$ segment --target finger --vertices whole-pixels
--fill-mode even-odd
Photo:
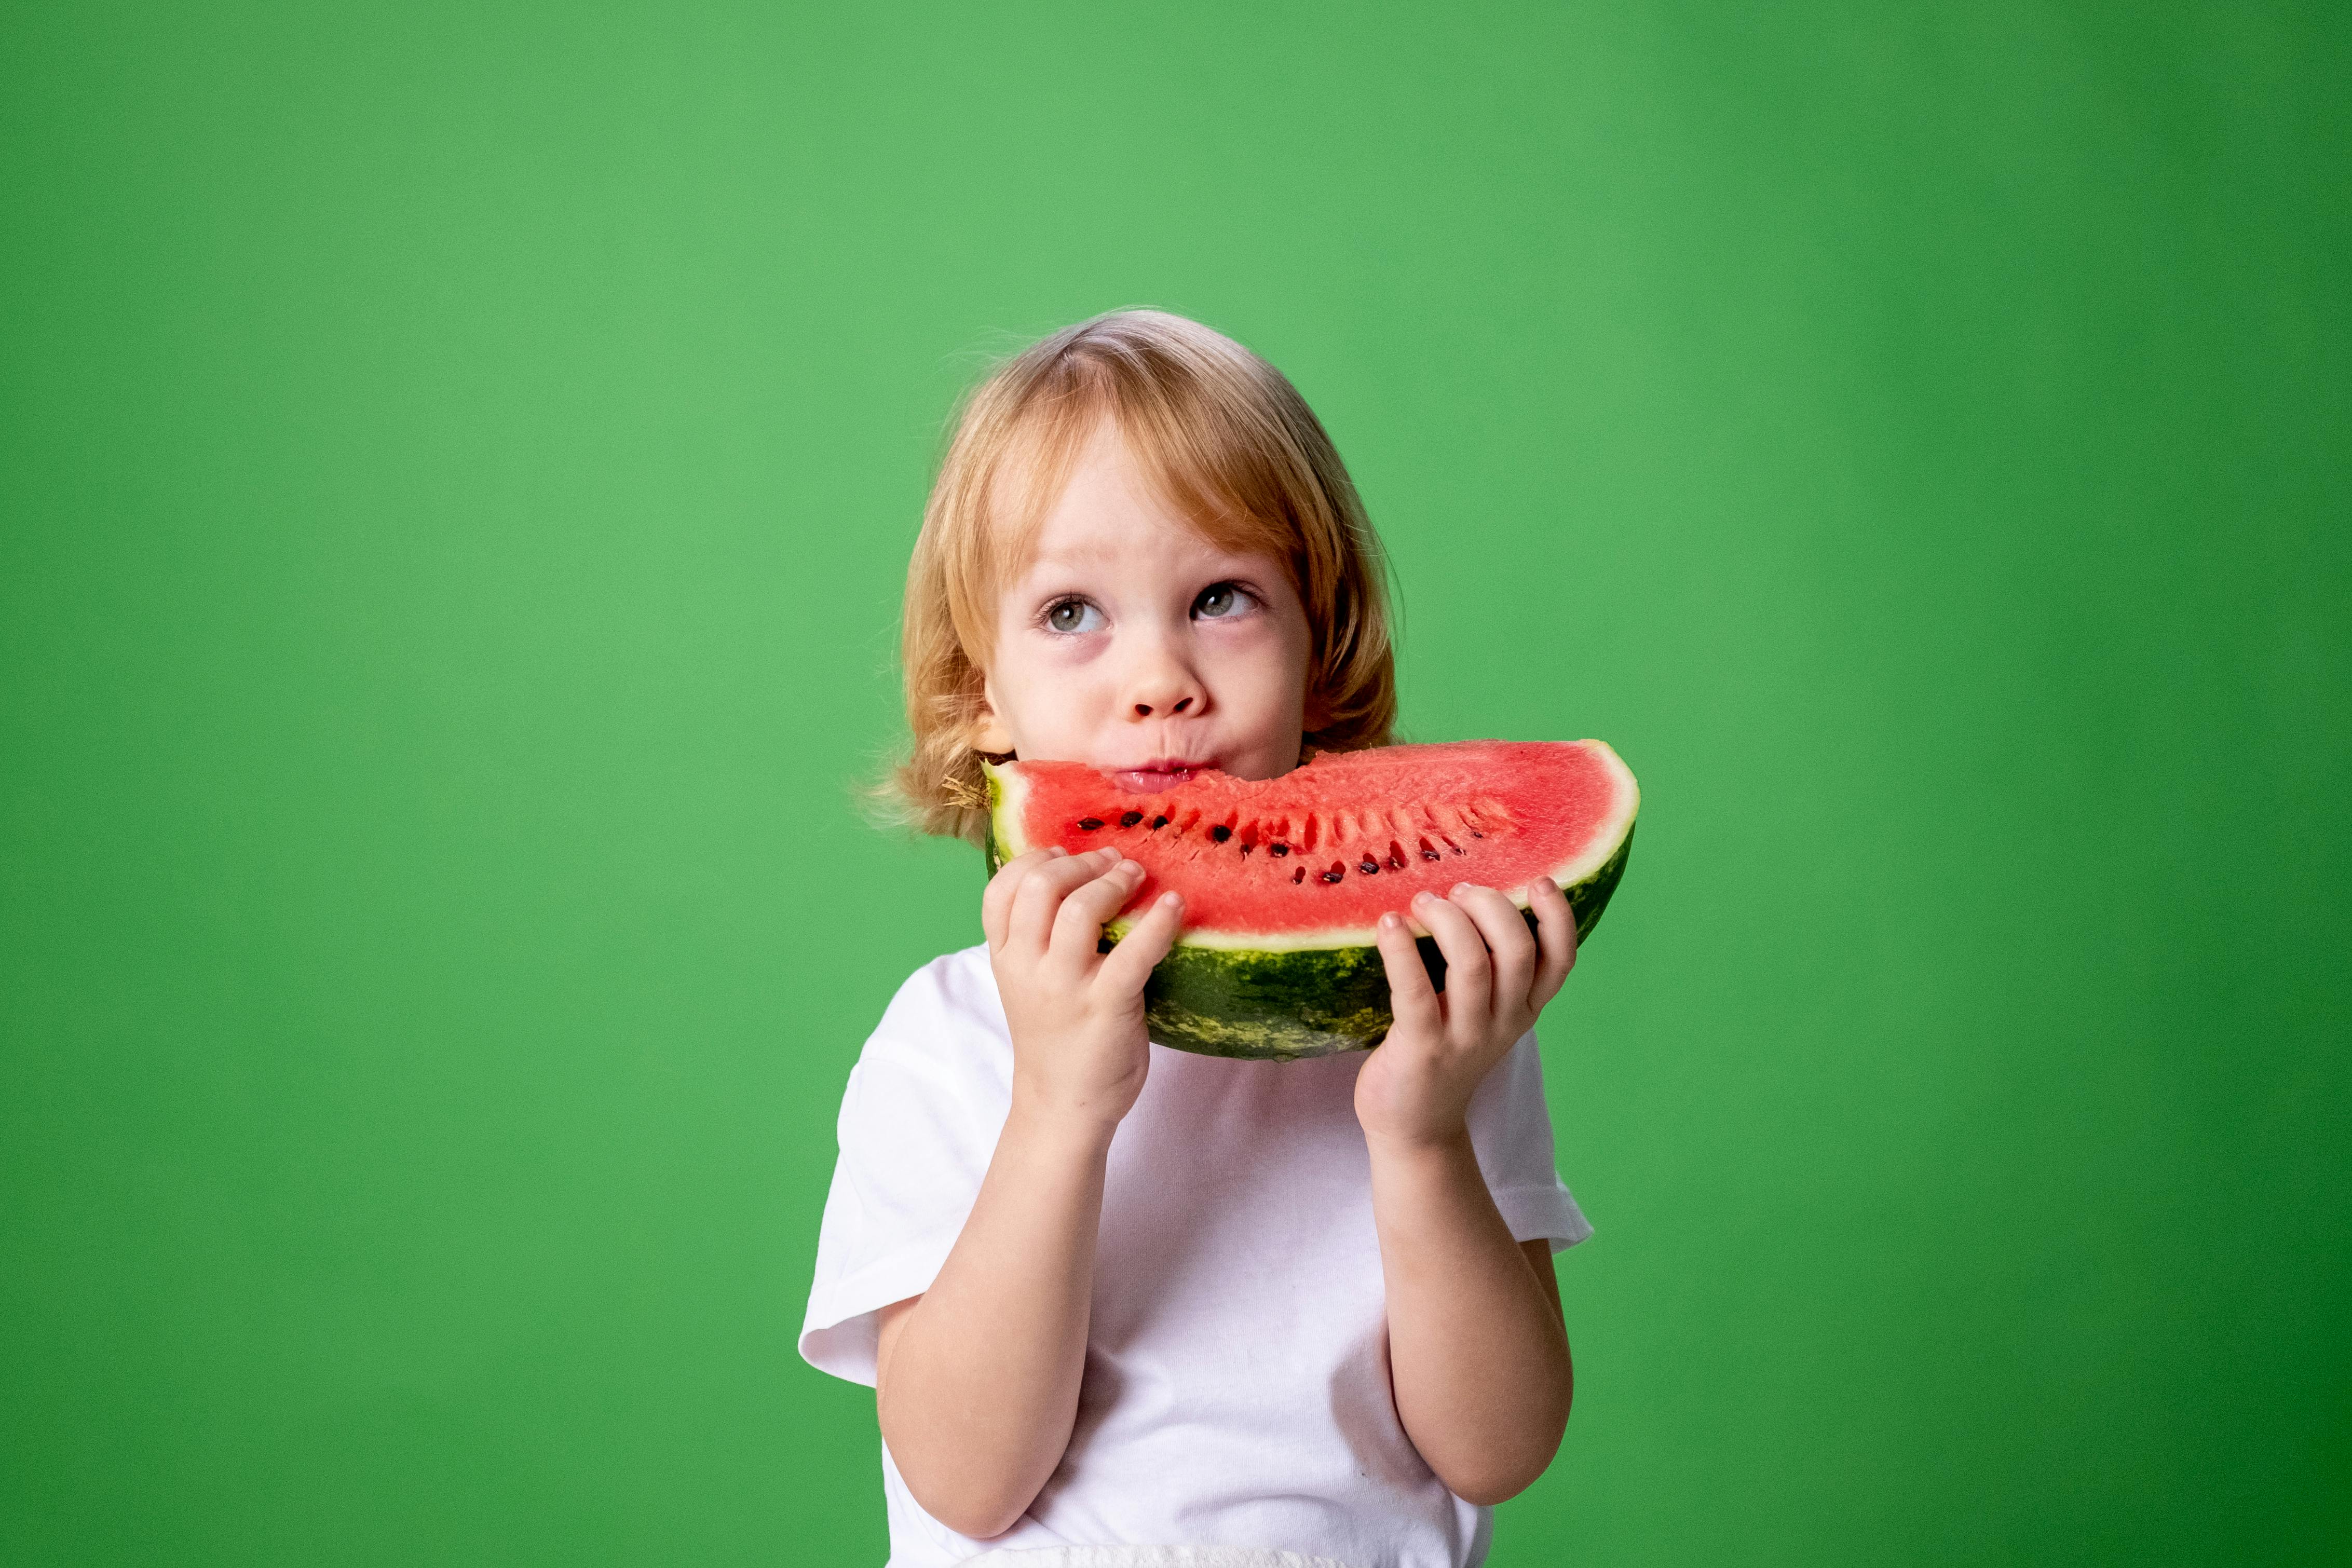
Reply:
[[[1430,894],[1422,894],[1414,899],[1413,914],[1433,935],[1447,964],[1444,1013],[1448,1024],[1480,1029],[1491,1011],[1492,973],[1486,944],[1470,915],[1454,903]]]
[[[1077,887],[1063,900],[1051,932],[1049,952],[1057,962],[1080,972],[1092,968],[1104,925],[1117,915],[1140,886],[1144,877],[1143,868],[1133,861],[1119,859],[1095,879]]]
[[[1538,957],[1537,940],[1520,912],[1508,896],[1491,887],[1475,885],[1455,891],[1454,902],[1468,913],[1486,942],[1494,967],[1493,993],[1497,1009],[1527,1008]]]
[[[1576,962],[1577,944],[1574,914],[1563,891],[1547,876],[1528,884],[1530,906],[1538,916],[1538,939],[1540,954],[1530,1000],[1538,1011],[1558,994]]]
[[[1376,944],[1381,953],[1391,992],[1391,1005],[1395,1028],[1433,1036],[1442,1030],[1443,1018],[1438,998],[1417,944],[1400,916],[1384,914],[1376,929]]]
[[[1063,899],[1077,886],[1100,875],[1115,860],[1117,852],[1103,850],[1055,860],[1031,872],[1015,893],[1008,925],[1007,946],[1026,953],[1041,956],[1047,948],[1052,926]]]
[[[1096,983],[1114,988],[1119,994],[1140,993],[1153,967],[1168,954],[1181,930],[1183,906],[1181,896],[1171,891],[1162,894],[1135,923],[1102,963]]]
[[[1010,913],[1018,889],[1029,874],[1046,862],[1067,856],[1067,852],[1057,845],[1027,852],[1005,862],[990,880],[983,894],[982,917],[984,933],[992,950],[1001,948],[1007,934]]]

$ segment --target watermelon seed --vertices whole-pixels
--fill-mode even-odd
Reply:
[[[1100,819],[1089,817],[1080,820],[1077,825],[1084,831],[1092,831],[1099,829],[1104,825]]]
[[[1229,840],[1233,834],[1233,830],[1230,826],[1219,825],[1211,829],[1211,836],[1213,841],[1222,843]]]
[[[1389,847],[1388,866],[1392,870],[1401,871],[1406,868],[1402,847],[1393,840]]]
[[[1168,823],[1169,820],[1166,815],[1159,815],[1154,818],[1150,825],[1152,831],[1156,831]]]
[[[1276,842],[1269,846],[1269,855],[1275,858],[1286,857],[1290,852],[1290,847],[1287,843]]]
[[[1360,873],[1366,875],[1377,874],[1380,868],[1378,862],[1368,856],[1360,864],[1358,869]]]
[[[1320,880],[1327,883],[1338,883],[1343,880],[1345,873],[1344,864],[1335,862],[1329,870],[1320,873]]]
[[[1293,883],[1297,884],[1303,882],[1306,873],[1303,866],[1294,870]]]
[[[1251,853],[1255,846],[1245,842],[1241,847],[1240,852],[1245,857]]]
[[[1441,859],[1439,852],[1432,847],[1427,838],[1423,837],[1418,841],[1419,852],[1422,859],[1430,862],[1435,862]]]
[[[1119,820],[1119,825],[1123,827],[1131,827],[1141,821],[1141,815],[1139,811],[1131,810],[1123,814]]]

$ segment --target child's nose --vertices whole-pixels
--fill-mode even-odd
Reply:
[[[1132,716],[1136,720],[1198,715],[1206,705],[1207,695],[1187,660],[1176,650],[1155,647],[1137,652],[1141,655],[1130,672],[1129,702]]]

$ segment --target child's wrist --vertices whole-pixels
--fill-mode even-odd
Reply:
[[[1373,1161],[1385,1164],[1426,1165],[1443,1164],[1467,1155],[1475,1160],[1475,1149],[1465,1120],[1408,1132],[1387,1132],[1366,1129],[1366,1142]]]
[[[1046,1146],[1062,1147],[1079,1155],[1105,1153],[1127,1107],[1100,1100],[1090,1102],[1054,1092],[1016,1074],[1003,1135]]]

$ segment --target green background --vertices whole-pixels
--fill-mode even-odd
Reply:
[[[871,1399],[795,1357],[841,1082],[896,982],[976,931],[977,856],[865,827],[852,796],[897,743],[893,618],[945,410],[992,352],[1085,313],[1144,301],[1194,313],[1268,354],[1327,418],[1394,554],[1410,737],[1608,737],[1645,783],[1642,852],[1547,1040],[1562,1167],[1600,1228],[1559,1270],[1582,1375],[1560,1458],[1498,1518],[1496,1563],[2307,1563],[2352,1552],[2352,828],[2351,35],[2340,6],[2054,4],[1911,7],[1798,5],[978,7],[10,5],[0,41],[0,1559],[12,1563],[879,1563],[885,1549]]]

